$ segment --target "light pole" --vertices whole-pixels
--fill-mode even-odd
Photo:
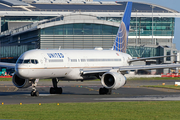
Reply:
[[[153,31],[153,12],[154,6],[152,4],[151,8],[152,6],[152,40],[151,44],[153,41],[153,34],[154,36]]]
[[[137,27],[137,14],[138,10],[136,10],[136,46],[138,44],[137,37],[137,30],[138,32]]]

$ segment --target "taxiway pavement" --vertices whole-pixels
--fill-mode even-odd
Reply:
[[[100,81],[90,81],[78,82],[72,81],[74,82],[60,81],[57,86],[61,86],[63,89],[63,94],[49,94],[49,90],[52,85],[51,81],[41,81],[38,83],[37,90],[39,91],[40,95],[39,97],[30,97],[31,87],[29,88],[18,89],[14,87],[11,81],[1,81],[0,84],[0,103],[9,104],[17,104],[21,103],[25,104],[38,103],[51,103],[72,102],[94,102],[115,101],[159,101],[176,100],[180,100],[180,90],[176,90],[159,88],[150,88],[140,87],[143,85],[162,85],[160,84],[164,83],[167,85],[173,85],[175,81],[176,80],[144,80],[146,81],[140,80],[134,80],[136,81],[132,80],[128,81],[126,85],[119,89],[115,90],[112,91],[112,95],[99,95],[98,92],[100,87],[102,87]]]

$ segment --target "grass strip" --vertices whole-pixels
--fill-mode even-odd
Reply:
[[[0,81],[12,81],[12,78],[0,78]]]
[[[147,101],[149,102],[111,102],[89,103],[60,103],[58,106],[56,103],[46,104],[33,104],[11,105],[0,105],[0,119],[11,119],[32,120],[81,120],[79,119],[86,120],[92,120],[90,119],[97,120],[121,120],[119,119],[128,120],[126,119],[133,120],[147,120],[145,119],[152,120],[156,119],[167,120],[175,120],[179,120],[180,116],[180,101],[161,101],[159,102],[155,101],[151,102]]]
[[[149,85],[145,86],[140,86],[143,87],[147,87],[158,88],[162,88],[173,89],[180,90],[180,86],[170,85]]]

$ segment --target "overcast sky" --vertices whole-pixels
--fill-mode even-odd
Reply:
[[[180,12],[180,0],[131,0],[129,1],[143,2],[155,4],[159,5],[175,10]],[[177,44],[176,45],[176,47],[179,51],[180,49],[180,18],[176,18],[175,21],[175,31],[173,43]],[[116,1],[114,0],[100,0],[103,1]],[[125,0],[116,0],[119,1],[127,1]],[[100,1],[98,0],[93,0],[96,1]]]

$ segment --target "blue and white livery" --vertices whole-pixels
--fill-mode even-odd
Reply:
[[[64,55],[61,53],[48,53],[46,54],[50,57],[48,58],[64,58]]]
[[[114,42],[113,49],[114,50],[126,53],[126,51],[128,40],[129,28],[130,24],[131,12],[132,6],[132,2],[128,2],[126,7],[126,11],[125,12],[122,20],[117,33],[116,38]]]

